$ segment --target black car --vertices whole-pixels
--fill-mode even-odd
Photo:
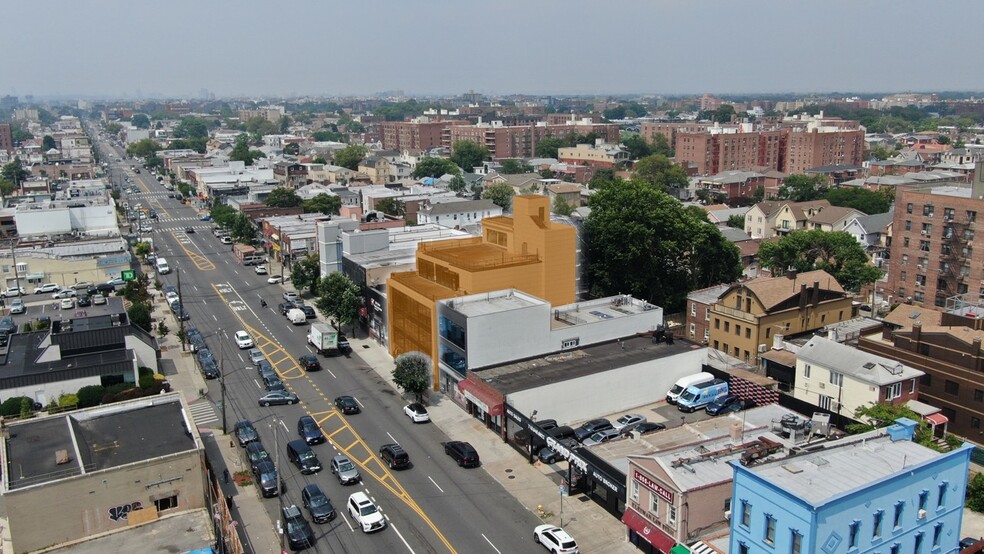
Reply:
[[[182,306],[180,302],[175,302],[171,304],[171,309],[175,316],[181,320],[186,321],[190,319],[190,315],[188,311]]]
[[[706,413],[710,415],[717,415],[735,411],[739,411],[744,407],[744,403],[742,399],[735,395],[727,394],[708,404],[705,408]]]
[[[13,318],[9,316],[4,317],[0,318],[0,334],[7,335],[16,333],[17,329],[17,326]]]
[[[311,547],[315,544],[316,538],[309,524],[302,514],[299,508],[295,505],[283,506],[283,518],[286,536],[291,550],[296,551]]]
[[[316,318],[317,316],[316,312],[313,307],[304,305],[299,307],[304,313],[306,318],[309,319]]]
[[[292,440],[287,445],[287,449],[288,459],[299,469],[302,474],[313,474],[321,471],[322,466],[317,456],[308,444],[303,440]]]
[[[89,286],[86,292],[91,296],[98,293],[107,296],[112,293],[114,293],[116,289],[115,285],[108,283],[101,283],[94,286]]]
[[[251,470],[255,472],[257,465],[264,461],[271,461],[271,456],[258,439],[246,445],[246,457],[250,464]]]
[[[382,461],[391,469],[402,469],[410,466],[410,461],[409,456],[403,448],[399,444],[393,443],[382,445],[379,451],[379,455]]]
[[[187,234],[191,234],[195,233],[195,231],[194,227],[189,226],[185,228],[185,233]]]
[[[289,310],[293,309],[296,307],[294,303],[289,301],[286,301],[278,304],[278,309],[282,315],[286,316]]]
[[[355,398],[348,396],[340,396],[334,399],[334,403],[337,408],[342,411],[342,413],[347,415],[360,413],[361,409]]]
[[[330,501],[317,484],[308,484],[302,490],[302,501],[304,506],[308,511],[312,519],[316,523],[327,523],[336,517],[337,513]]]
[[[88,307],[92,304],[90,296],[86,294],[82,294],[77,297],[76,303],[77,307]]]
[[[460,467],[478,467],[480,464],[479,454],[470,443],[462,441],[449,441],[444,444],[444,449],[446,454],[454,459]]]
[[[277,373],[271,363],[265,359],[258,361],[257,368],[259,376],[263,379],[270,377],[276,377]]]
[[[308,415],[304,415],[299,418],[297,428],[299,436],[304,439],[307,444],[311,445],[324,443],[326,439],[323,433],[318,425],[312,417]]]
[[[263,379],[265,389],[270,392],[275,391],[286,391],[285,385],[279,376],[268,376]]]
[[[250,443],[259,440],[258,434],[250,420],[239,420],[234,427],[234,431],[240,446],[245,446]]]
[[[254,470],[254,475],[263,497],[267,498],[276,496],[282,491],[283,485],[280,481],[277,470],[273,462],[267,460],[259,463]]]
[[[666,428],[664,424],[660,423],[652,422],[647,422],[641,424],[636,427],[633,431],[642,435],[647,434],[652,432],[664,430]]]
[[[204,377],[209,380],[214,379],[218,379],[221,375],[220,371],[217,364],[214,359],[205,361],[201,365],[201,369]]]
[[[204,337],[198,329],[194,327],[186,329],[186,336],[192,352],[197,352],[203,349],[207,349],[207,345]]]
[[[596,432],[611,429],[613,429],[613,426],[608,419],[601,418],[586,422],[575,430],[575,437],[578,442],[582,442]]]
[[[299,357],[298,361],[300,366],[306,371],[315,371],[323,369],[316,355],[309,354]]]

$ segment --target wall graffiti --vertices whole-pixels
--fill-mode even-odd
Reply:
[[[115,522],[124,521],[128,519],[128,514],[132,511],[141,509],[142,505],[140,501],[136,501],[131,503],[119,505],[110,508],[108,512],[111,520]]]

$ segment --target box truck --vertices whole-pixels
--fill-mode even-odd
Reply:
[[[338,332],[334,327],[324,323],[316,322],[311,325],[308,336],[308,341],[316,350],[319,354],[326,355],[331,355],[340,353],[339,349]]]

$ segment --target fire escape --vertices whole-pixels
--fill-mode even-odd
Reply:
[[[937,290],[937,297],[948,297],[967,292],[967,283],[969,276],[969,260],[971,256],[972,231],[969,231],[967,223],[959,221],[951,214],[946,214],[944,220]]]

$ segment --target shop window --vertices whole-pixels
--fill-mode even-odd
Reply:
[[[178,508],[178,501],[176,493],[175,495],[165,497],[160,499],[154,500],[154,503],[158,512],[162,512],[171,509]]]

